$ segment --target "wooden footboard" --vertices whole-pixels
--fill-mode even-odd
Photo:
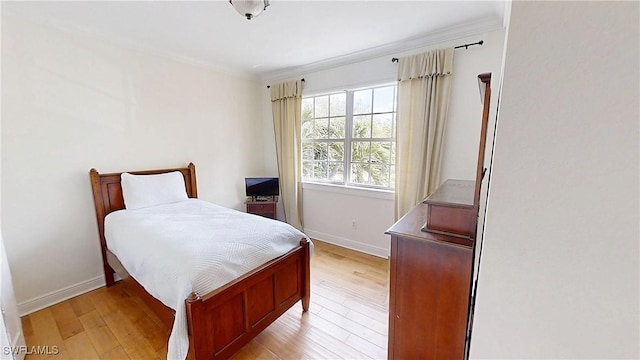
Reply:
[[[304,238],[298,247],[283,256],[273,260],[222,287],[201,297],[194,293],[185,301],[189,327],[190,346],[188,359],[225,359],[231,356],[301,299],[303,312],[308,311],[310,296],[310,242]],[[109,265],[122,278],[127,290],[140,297],[165,325],[166,334],[170,334],[175,312],[147,293],[141,285],[128,274],[115,255],[107,250],[107,260]]]
[[[301,299],[304,313],[308,310],[310,294],[309,250],[309,241],[304,238],[299,247],[282,257],[272,261],[229,284],[201,297],[193,293],[186,302],[190,334],[196,359],[227,359]]]

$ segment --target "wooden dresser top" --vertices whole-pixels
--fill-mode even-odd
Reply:
[[[442,243],[446,243],[451,245],[467,247],[472,247],[474,241],[470,238],[458,237],[422,231],[425,224],[427,205],[423,203],[419,203],[385,232],[385,234],[392,235],[396,235],[410,238],[421,241],[429,241]]]
[[[474,181],[464,180],[454,180],[450,179],[445,181],[435,192],[430,195],[423,201],[425,204],[442,205],[446,205],[452,207],[473,207],[474,203]]]

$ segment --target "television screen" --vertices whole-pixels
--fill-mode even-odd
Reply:
[[[246,196],[250,196],[254,197],[261,196],[279,196],[279,178],[245,178],[246,192]]]

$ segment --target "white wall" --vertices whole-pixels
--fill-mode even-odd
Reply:
[[[640,11],[638,2],[514,2],[512,8],[491,183],[471,349],[471,358],[608,358],[639,358],[639,283],[639,117]]]
[[[102,172],[184,166],[192,160],[197,168],[199,197],[225,206],[243,209],[245,175],[262,172],[262,134],[260,85],[256,80],[240,78],[119,46],[103,40],[26,21],[4,12],[2,26],[2,223],[7,254],[13,271],[16,296],[23,312],[45,306],[103,283],[96,222],[88,171],[92,166]]]
[[[14,354],[12,350],[8,355],[6,346],[10,346],[14,349],[26,345],[17,306],[10,267],[8,261],[2,235],[1,218],[1,211],[2,195],[0,191],[0,313],[0,344],[2,345],[0,359],[23,359],[26,354]],[[2,169],[0,165],[0,189],[2,180]],[[2,66],[2,60],[0,56],[0,69]],[[2,102],[0,102],[0,114],[2,107]],[[0,135],[1,133],[1,117],[0,119]],[[0,137],[0,145],[1,143],[1,135]]]
[[[394,223],[394,210],[393,193],[389,192],[349,189],[327,185],[303,184],[303,199],[304,231],[310,237],[382,257],[388,257],[390,248],[389,237],[383,233]]]
[[[395,82],[397,78],[397,63],[390,62],[392,57],[404,56],[435,49],[484,40],[484,45],[472,47],[467,50],[456,50],[454,61],[454,72],[449,117],[446,129],[442,181],[450,178],[471,180],[475,179],[482,109],[476,75],[486,72],[492,72],[494,81],[499,81],[504,38],[504,30],[499,30],[400,53],[299,75],[305,78],[304,93],[308,95],[375,84]],[[389,251],[389,239],[384,233],[394,222],[393,194],[364,196],[358,191],[335,191],[332,187],[323,189],[319,186],[305,186],[303,193],[304,231],[313,237],[380,256],[387,256]],[[273,133],[265,130],[265,163],[277,172]],[[264,95],[263,113],[267,123],[271,122],[269,97]],[[357,227],[351,226],[355,219]],[[498,99],[493,99],[492,103],[496,104]]]

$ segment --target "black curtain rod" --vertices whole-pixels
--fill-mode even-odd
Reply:
[[[305,82],[305,79],[303,78],[300,80],[303,82]],[[270,88],[270,85],[265,86],[268,88]]]
[[[454,49],[465,48],[465,50],[469,48],[468,47],[476,45],[483,45],[484,41],[482,40],[479,41],[475,43],[471,43],[457,46],[454,47]],[[399,59],[394,57],[393,59],[392,57],[392,62],[398,62],[399,60]]]
[[[461,45],[454,47],[454,49],[463,48],[464,46],[465,50],[468,49],[469,46],[480,45],[480,46],[483,45],[484,41],[482,40],[479,41],[475,43],[472,43]]]

